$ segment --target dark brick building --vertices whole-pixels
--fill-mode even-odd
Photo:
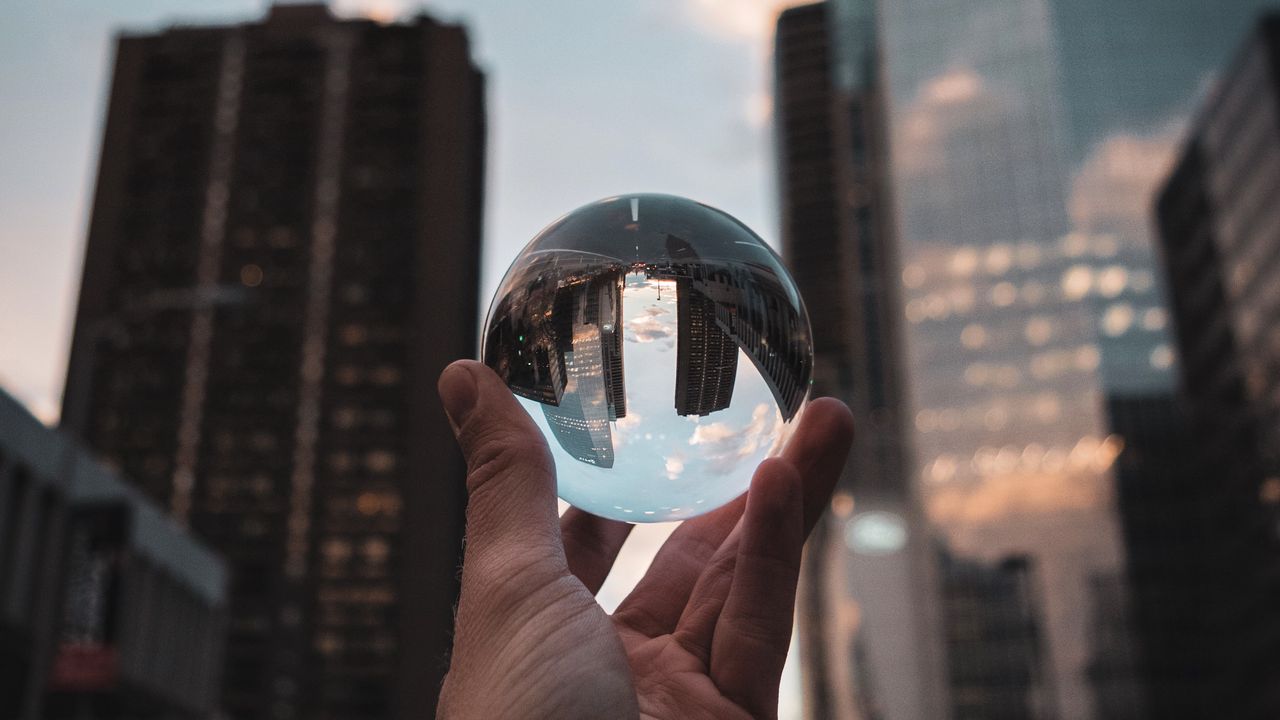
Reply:
[[[64,424],[227,557],[232,577],[223,707],[235,719],[428,717],[432,714],[449,643],[463,509],[462,464],[435,396],[435,378],[448,361],[475,354],[485,123],[482,76],[472,62],[465,30],[422,16],[400,25],[335,20],[323,6],[277,5],[262,22],[220,27],[182,27],[119,39],[63,411]]]

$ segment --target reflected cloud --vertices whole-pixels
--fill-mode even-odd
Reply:
[[[626,321],[626,329],[625,338],[627,342],[640,343],[647,343],[675,337],[677,331],[673,322],[660,320],[657,316],[667,311],[656,308],[648,308],[644,314]],[[651,310],[659,310],[659,314],[650,314]]]
[[[685,468],[684,456],[678,453],[674,453],[665,460],[665,468],[668,479],[674,480],[680,477]]]
[[[736,428],[725,422],[697,424],[688,441],[690,446],[704,446],[703,454],[707,461],[707,471],[716,474],[725,474],[731,472],[744,460],[756,454],[765,439],[771,439],[775,428],[782,420],[777,410],[771,410],[767,404],[760,403],[753,410],[751,420],[744,427]]]

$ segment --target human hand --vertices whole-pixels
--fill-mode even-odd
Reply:
[[[852,441],[852,418],[846,406],[830,398],[810,402],[781,456],[760,463],[747,494],[722,508],[682,523],[661,548],[645,576],[611,616],[594,600],[631,528],[629,524],[603,519],[574,508],[558,519],[554,465],[542,434],[497,375],[481,363],[459,360],[442,373],[438,389],[468,464],[467,536],[452,658],[438,709],[440,718],[603,718],[724,719],[776,717],[779,680],[790,642],[795,594],[804,539],[824,509]]]

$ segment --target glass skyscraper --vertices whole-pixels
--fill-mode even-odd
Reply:
[[[953,554],[991,562],[1026,556],[1036,566],[1046,700],[1026,703],[1025,717],[1084,718],[1140,714],[1135,694],[1125,687],[1134,666],[1124,628],[1125,549],[1114,499],[1113,464],[1125,441],[1109,425],[1107,403],[1131,394],[1171,394],[1174,360],[1148,220],[1153,196],[1201,89],[1230,55],[1262,2],[1047,0],[897,0],[880,3],[878,24],[887,93],[894,217],[900,239],[916,476],[928,518],[942,533]]]

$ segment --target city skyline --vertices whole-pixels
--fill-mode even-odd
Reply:
[[[106,116],[96,211],[88,225],[84,285],[60,418],[180,521],[223,543],[239,535],[282,539],[261,563],[233,548],[229,560],[264,585],[301,583],[311,556],[324,579],[313,604],[295,587],[279,617],[232,623],[231,657],[246,658],[245,637],[271,628],[275,709],[290,703],[291,628],[324,616],[313,650],[334,659],[350,646],[382,658],[397,642],[350,630],[370,621],[355,605],[399,607],[399,596],[344,586],[349,573],[398,562],[403,546],[440,548],[461,518],[418,524],[402,542],[392,520],[425,507],[394,484],[412,462],[453,449],[391,440],[409,408],[438,413],[432,374],[401,356],[398,343],[432,345],[432,365],[481,351],[548,439],[558,467],[604,472],[640,457],[643,472],[722,503],[695,483],[748,469],[778,447],[809,388],[845,399],[859,421],[853,456],[809,553],[797,609],[809,717],[894,720],[924,715],[1110,718],[1205,708],[1280,703],[1246,684],[1268,667],[1270,647],[1237,656],[1229,638],[1248,638],[1263,625],[1232,621],[1224,587],[1238,587],[1253,614],[1276,589],[1230,573],[1265,566],[1271,555],[1234,553],[1270,533],[1280,501],[1273,419],[1274,296],[1263,282],[1272,247],[1254,227],[1275,160],[1259,129],[1270,105],[1245,112],[1241,87],[1260,87],[1260,62],[1227,64],[1261,1],[1108,4],[1099,0],[985,0],[936,12],[932,0],[841,0],[792,8],[778,19],[777,109],[750,84],[764,76],[766,26],[787,3],[662,0],[667,10],[622,6],[679,59],[717,56],[719,84],[699,104],[732,97],[745,103],[685,117],[653,99],[681,91],[637,76],[633,92],[606,73],[658,61],[628,45],[584,75],[512,92],[517,80],[581,50],[609,48],[614,30],[555,29],[583,43],[540,56],[515,39],[516,82],[469,97],[498,99],[496,183],[481,182],[484,151],[446,156],[474,171],[462,192],[485,199],[484,256],[387,250],[417,221],[481,241],[479,200],[464,219],[445,211],[443,178],[420,208],[379,135],[414,144],[384,82],[348,110],[362,77],[413,75],[403,50],[362,51],[364,34],[334,31],[299,53],[263,50],[292,23],[316,23],[318,10],[289,4],[262,15],[234,0],[238,21],[276,28],[220,40],[208,21],[122,36],[115,75],[162,89],[131,116],[129,82]],[[27,310],[0,320],[0,383],[49,422],[55,419],[59,303],[38,301],[68,284],[50,267],[74,245],[30,243],[30,227],[71,229],[70,220],[43,221],[30,201],[0,238],[0,302]],[[714,223],[634,236],[650,209],[676,197],[628,194],[640,180],[728,209],[771,238],[770,182],[763,136],[776,121],[779,240],[814,315],[815,337],[799,330],[800,297],[767,245],[719,258],[698,241],[722,231]],[[336,7],[378,19],[340,24],[400,39],[435,23],[401,0],[351,0]],[[575,239],[500,274],[550,215],[607,191],[601,236],[577,212],[550,223]],[[642,568],[668,526],[640,528],[599,599],[606,608]],[[1236,667],[1238,685],[1169,683],[1201,660],[1189,643]],[[690,517],[706,508],[652,504],[640,488],[617,488],[617,513]],[[1178,604],[1164,601],[1187,582],[1167,565],[1177,552],[1221,586]],[[1203,498],[1235,532],[1219,538],[1210,523],[1179,534],[1167,518],[1191,517],[1186,495]],[[306,702],[360,704],[376,683],[336,680]],[[1171,286],[1155,249],[1159,229],[1170,249],[1226,237],[1205,262],[1170,252]],[[478,26],[510,41],[496,4],[480,1],[458,27]],[[1233,460],[1230,493],[1200,486],[1214,458]],[[574,14],[554,0],[547,13],[512,13],[532,28]],[[432,303],[406,303],[408,276],[432,278]],[[784,678],[782,718],[802,717],[797,680]],[[1218,630],[1169,643],[1210,607]],[[0,212],[29,196],[0,171]],[[469,71],[505,73],[473,41]],[[1248,396],[1220,428],[1221,390]],[[416,438],[445,424],[424,414],[406,422]],[[65,161],[32,173],[33,187],[69,172]],[[244,609],[246,575],[233,573],[232,606]],[[1228,127],[1247,115],[1248,156]],[[586,107],[564,124],[553,100]],[[1204,328],[1230,327],[1230,364],[1216,335]],[[496,287],[496,319],[474,312]],[[363,218],[344,204],[351,195],[378,212]],[[396,278],[352,280],[376,264]],[[276,117],[296,117],[298,132],[281,136]],[[404,309],[382,327],[372,306]],[[451,327],[423,333],[444,306]],[[1200,434],[1211,438],[1201,454],[1184,445]],[[209,142],[174,142],[206,127]],[[143,38],[182,37],[146,51]],[[711,143],[693,136],[732,125]],[[293,87],[280,78],[312,66]]]

